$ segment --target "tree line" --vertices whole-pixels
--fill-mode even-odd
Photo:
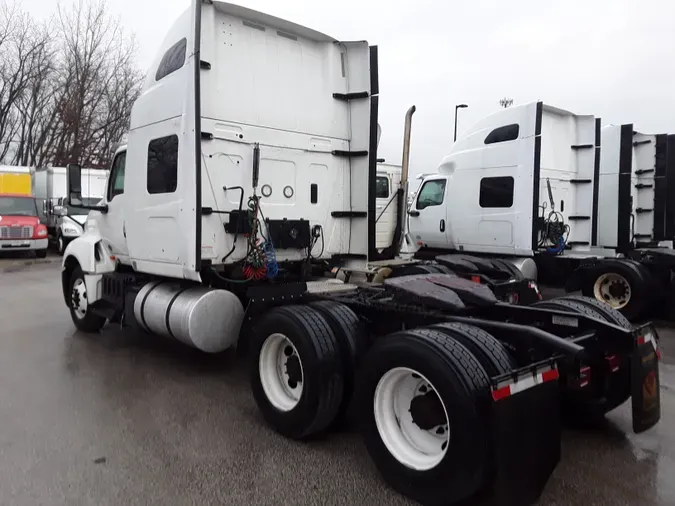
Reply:
[[[91,0],[66,6],[58,5],[55,14],[46,21],[38,21],[22,10],[18,0],[0,0],[0,164],[43,167],[79,163],[84,167],[107,168],[113,154],[112,149],[127,131],[132,104],[139,95],[144,75],[136,65],[137,48],[133,37],[128,35],[118,19],[112,16],[102,0]]]

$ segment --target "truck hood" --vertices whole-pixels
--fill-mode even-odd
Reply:
[[[0,218],[0,226],[31,226],[36,227],[39,223],[38,217],[17,215],[2,215]]]
[[[87,219],[88,215],[76,215],[70,216],[65,217],[73,221],[77,224],[84,226],[85,223]]]

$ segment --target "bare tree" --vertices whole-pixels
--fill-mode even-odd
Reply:
[[[20,125],[15,140],[15,151],[11,164],[27,166],[40,166],[45,164],[51,154],[51,142],[54,131],[57,127],[56,98],[60,90],[56,74],[56,67],[54,63],[56,52],[52,39],[52,34],[47,25],[38,25],[35,29],[35,38],[34,43],[36,47],[33,65],[34,72],[23,95],[17,102],[15,106],[20,119]]]
[[[17,134],[21,130],[23,118],[20,113],[19,106],[24,99],[34,81],[44,69],[45,57],[49,50],[50,40],[46,33],[32,21],[30,17],[21,11],[17,2],[13,1],[1,0],[0,5],[0,160],[4,159],[13,148]]]
[[[111,17],[107,11],[103,0],[98,0],[64,9],[59,7],[55,26],[63,44],[63,60],[61,72],[61,79],[64,85],[64,93],[58,105],[61,127],[55,146],[54,164],[78,162],[91,167],[104,166],[109,160],[110,146],[127,128],[132,103],[139,95],[142,76],[134,64],[136,49],[133,39],[126,38],[120,21]]]
[[[109,14],[102,0],[74,4],[68,7],[58,6],[57,13],[49,24],[37,23],[20,10],[17,0],[0,0],[0,162],[31,166],[60,165],[75,162],[91,167],[106,167],[110,161],[112,145],[120,139],[127,129],[132,105],[140,93],[142,74],[135,65],[136,46],[133,39],[126,36],[120,21]]]

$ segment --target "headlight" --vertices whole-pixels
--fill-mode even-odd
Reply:
[[[76,235],[80,234],[80,230],[74,226],[72,225],[65,225],[62,230],[65,235]]]

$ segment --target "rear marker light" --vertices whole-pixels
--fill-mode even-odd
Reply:
[[[481,282],[481,278],[478,276],[471,276],[471,280],[472,282],[480,284]]]
[[[591,370],[590,366],[585,366],[580,368],[579,373],[579,378],[578,387],[581,388],[588,386],[590,382]]]
[[[497,388],[493,388],[492,395],[494,401],[498,401],[543,383],[559,379],[559,374],[557,369],[550,369],[533,375],[523,376],[508,384]]]
[[[615,372],[619,370],[620,366],[619,358],[617,356],[614,355],[606,357],[607,362],[611,371],[611,372]]]
[[[656,340],[652,332],[648,332],[646,336],[638,336],[637,341],[637,345],[642,345],[650,341],[656,353],[657,358],[661,361],[661,353]]]

